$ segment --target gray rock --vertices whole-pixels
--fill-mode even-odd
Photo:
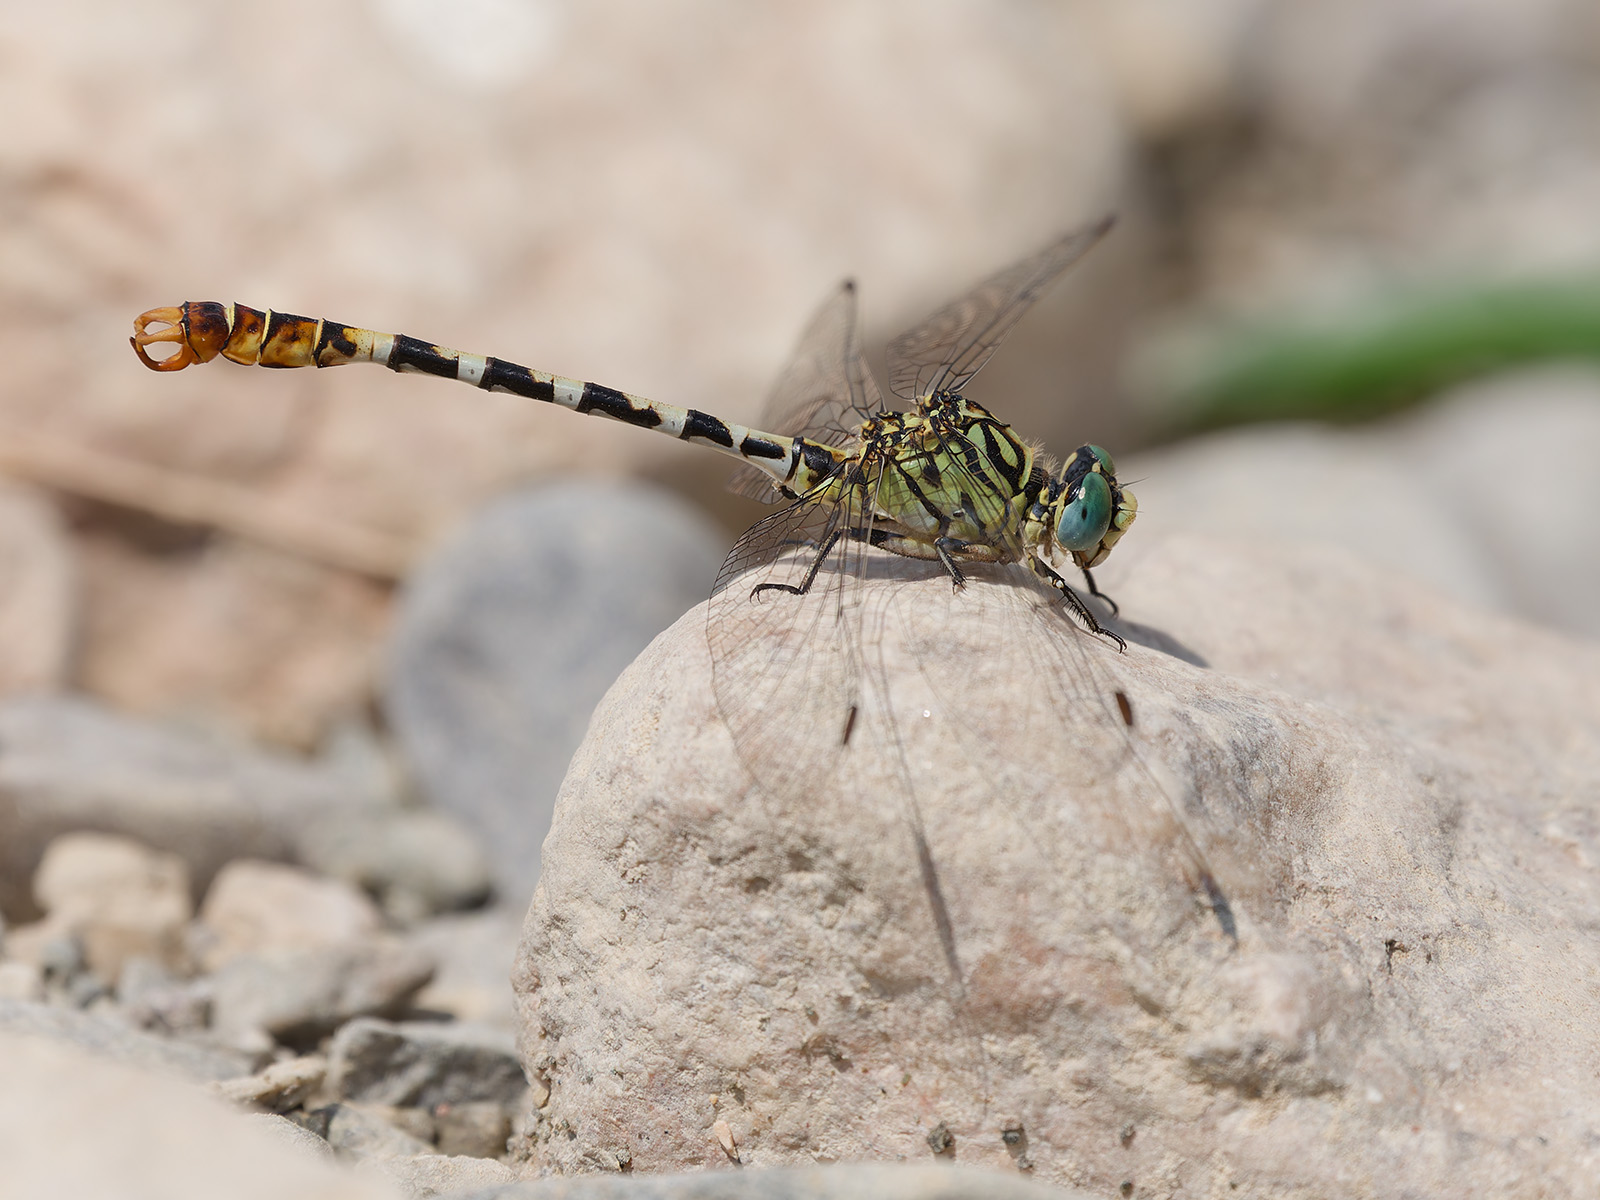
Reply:
[[[390,812],[337,815],[311,823],[298,843],[300,860],[320,873],[350,882],[377,896],[389,916],[408,925],[435,914],[468,908],[483,902],[493,889],[492,867],[477,835],[452,814],[427,810],[397,810]]]
[[[949,1165],[855,1163],[801,1168],[734,1171],[729,1170],[659,1176],[620,1175],[534,1180],[452,1194],[447,1200],[1088,1200],[1102,1193],[1050,1186],[1013,1175]]]
[[[117,981],[116,1000],[126,1019],[137,1027],[160,1033],[193,1033],[205,1029],[210,1023],[211,991],[209,979],[179,979],[159,963],[147,958],[139,957],[128,960]]]
[[[866,693],[848,747],[821,721],[823,765],[754,789],[714,703],[702,613],[692,613],[640,657],[599,708],[562,792],[517,971],[523,1061],[550,1085],[531,1170],[661,1169],[954,1153],[958,1160],[1109,1190],[1203,1191],[1220,1178],[1241,1194],[1592,1195],[1597,1098],[1591,1030],[1600,1019],[1593,865],[1600,857],[1600,647],[1467,608],[1327,547],[1258,548],[1173,537],[1129,541],[1099,574],[1126,617],[1171,634],[1212,670],[1131,643],[1127,652],[1035,622],[1030,591],[978,577],[963,591],[909,563],[865,582],[858,596],[897,719],[891,742],[877,690]],[[771,766],[802,758],[781,736],[803,728],[821,693],[791,680]],[[784,627],[740,646],[768,662]]]
[[[400,1129],[368,1106],[336,1102],[312,1114],[324,1124],[326,1141],[342,1157],[360,1160],[397,1158],[431,1153],[432,1147],[425,1142]]]
[[[483,1190],[513,1183],[517,1177],[512,1169],[492,1159],[441,1154],[425,1154],[386,1160],[378,1165],[381,1174],[407,1196],[419,1200],[434,1196],[476,1194]]]
[[[212,976],[214,1026],[222,1036],[237,1036],[258,1029],[287,1044],[306,1044],[358,1016],[399,1013],[432,976],[433,962],[419,951],[388,938],[366,942],[300,949],[283,949],[235,957]]]
[[[107,1017],[57,1006],[0,999],[0,1033],[46,1038],[73,1046],[95,1056],[136,1067],[200,1081],[225,1080],[250,1074],[256,1065],[252,1056],[219,1048],[208,1047],[149,1034]]]
[[[428,1108],[487,1100],[509,1107],[517,1104],[527,1087],[511,1035],[495,1030],[452,1024],[439,1025],[416,1022],[397,1024],[371,1019],[350,1021],[337,1032],[329,1049],[329,1088],[336,1097],[364,1102]]]
[[[385,685],[386,709],[425,790],[437,803],[469,820],[484,837],[509,901],[520,908],[538,878],[541,846],[560,781],[600,696],[648,641],[709,592],[726,541],[705,517],[666,491],[615,481],[573,480],[505,497],[482,511],[431,557],[409,581],[402,595]]]
[[[0,703],[0,909],[13,921],[37,915],[28,887],[47,845],[60,834],[84,829],[120,833],[152,847],[178,854],[187,864],[193,886],[202,892],[223,863],[240,856],[293,861],[301,834],[329,811],[386,809],[393,801],[385,780],[364,771],[310,763],[192,734],[169,726],[122,716],[82,698],[30,697]]]

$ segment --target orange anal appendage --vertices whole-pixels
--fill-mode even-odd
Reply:
[[[152,370],[167,372],[180,370],[189,365],[203,360],[189,343],[184,325],[184,312],[182,308],[165,307],[145,311],[134,320],[134,335],[130,339],[130,343],[141,362]],[[151,358],[144,347],[162,343],[172,343],[178,347],[176,352],[162,359]],[[152,333],[148,327],[154,323],[167,326]]]

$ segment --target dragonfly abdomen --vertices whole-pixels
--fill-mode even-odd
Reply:
[[[242,365],[273,368],[328,367],[370,361],[398,372],[427,374],[457,380],[483,390],[508,393],[615,420],[705,446],[754,465],[778,484],[807,488],[843,454],[807,439],[769,434],[726,421],[699,410],[652,401],[604,386],[538,371],[504,359],[461,352],[403,334],[391,334],[327,320],[216,302],[187,302],[181,306],[148,310],[136,319],[132,347],[147,368],[170,372],[220,356]],[[151,358],[145,347],[162,343],[175,344],[178,351],[163,359]],[[151,333],[150,325],[165,325]]]

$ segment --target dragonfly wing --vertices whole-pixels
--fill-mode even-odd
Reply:
[[[960,391],[978,372],[1042,291],[1085,253],[1108,231],[1114,219],[1108,217],[1068,234],[1033,255],[980,283],[963,297],[938,311],[916,328],[895,339],[888,348],[890,390],[908,401],[941,390]]]
[[[833,772],[850,738],[860,696],[860,589],[852,585],[861,564],[863,505],[837,498],[827,484],[756,523],[738,540],[721,570],[708,606],[708,631],[716,701],[743,763],[765,792],[788,800],[815,788]]]
[[[804,437],[832,445],[846,445],[855,440],[859,425],[883,408],[881,394],[861,356],[857,331],[855,284],[847,281],[824,303],[811,320],[768,399],[757,425],[762,431],[789,437]],[[776,497],[771,476],[747,464],[739,466],[729,479],[729,491],[768,502]]]
[[[1173,882],[1212,905],[1257,897],[1272,849],[1239,817],[1254,808],[1247,798],[1214,794],[1242,774],[1213,768],[1238,751],[1166,694],[1140,692],[1140,672],[1111,646],[1075,624],[1056,595],[1023,564],[975,567],[968,586],[957,592],[905,589],[891,618],[936,700],[944,734],[987,762],[1000,813],[1011,814],[1010,801],[1045,791],[1049,803],[1036,807],[1016,840],[1046,860],[1051,875],[1071,870],[1064,848],[1094,843],[1103,853],[1153,855],[1171,865]],[[967,703],[965,697],[1006,695],[1005,705]],[[1216,914],[1228,930],[1232,915]]]

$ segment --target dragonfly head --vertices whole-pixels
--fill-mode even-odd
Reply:
[[[1097,446],[1084,445],[1068,457],[1051,479],[1048,504],[1057,544],[1071,555],[1079,567],[1090,568],[1102,562],[1136,518],[1137,502],[1132,493],[1123,489],[1116,480],[1113,460],[1107,451]]]

